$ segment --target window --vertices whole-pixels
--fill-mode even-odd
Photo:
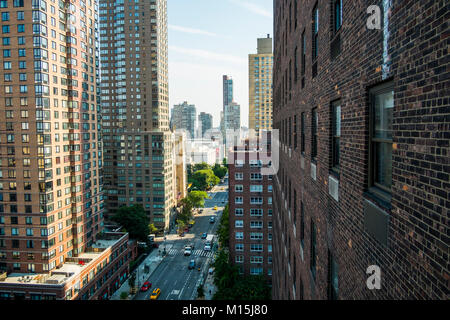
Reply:
[[[235,215],[238,216],[243,216],[243,209],[241,208],[236,208],[235,211]]]
[[[331,147],[332,155],[332,163],[331,167],[334,172],[338,174],[340,167],[340,146],[341,124],[341,105],[340,101],[332,102],[332,125],[331,132],[332,134],[331,139],[332,143]]]
[[[340,29],[342,25],[342,0],[333,0],[333,29],[334,33],[337,33]]]
[[[328,250],[328,299],[331,300],[337,300],[338,298],[338,267],[330,250]]]
[[[235,173],[235,180],[243,180],[243,173]]]
[[[236,220],[235,223],[235,228],[243,228],[243,220]]]
[[[306,124],[305,118],[305,114],[303,111],[301,114],[301,137],[300,135],[301,141],[301,153],[304,154],[305,152],[305,122]]]
[[[331,19],[332,31],[331,35],[330,52],[331,59],[335,58],[340,54],[341,50],[341,39],[340,32],[342,24],[342,0],[331,0],[331,8],[332,12]]]
[[[236,255],[235,260],[236,263],[243,263],[244,261],[244,256],[240,255]]]
[[[305,230],[305,225],[304,208],[303,201],[301,201],[300,204],[300,241],[301,249],[303,252],[304,248],[304,244]]]
[[[312,114],[311,133],[311,157],[313,161],[316,161],[317,155],[317,146],[318,140],[317,142],[318,136],[317,137],[318,123],[318,119],[317,108],[313,108],[315,109],[312,109]]]
[[[304,88],[305,84],[305,78],[306,60],[306,42],[305,31],[302,32],[301,41],[301,70],[302,84],[302,88]]]
[[[311,232],[310,237],[311,235],[310,242],[310,269],[314,282],[316,278],[316,229],[315,224],[311,218]]]
[[[394,93],[392,87],[392,83],[388,83],[371,90],[370,95],[371,98],[369,150],[370,154],[369,173],[369,190],[388,202],[390,202],[390,196],[392,181],[392,123],[394,104]]]
[[[295,47],[294,52],[294,82],[296,83],[298,79],[298,59],[297,55],[298,49],[299,48]]]
[[[318,55],[318,40],[319,20],[319,12],[317,4],[316,4],[313,10],[312,23],[312,58],[313,64],[316,60]]]
[[[243,202],[243,197],[235,197],[235,204],[242,204]]]
[[[235,192],[243,192],[243,185],[235,185]]]
[[[10,33],[10,26],[8,25],[3,25],[2,28],[2,33],[5,34]]]
[[[242,244],[236,244],[235,247],[235,251],[243,251],[244,249],[244,245]]]
[[[236,232],[235,235],[235,239],[238,240],[243,240],[244,236],[243,232]]]
[[[13,6],[16,7],[24,7],[24,0],[14,0],[13,2]]]
[[[297,117],[298,116],[294,115],[294,127],[293,131],[294,141],[294,150],[298,149],[297,148]]]
[[[250,192],[263,192],[263,185],[250,185]]]

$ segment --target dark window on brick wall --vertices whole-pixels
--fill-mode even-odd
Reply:
[[[331,59],[335,58],[340,54],[341,50],[341,34],[340,32],[342,24],[342,12],[343,0],[331,0],[331,36],[330,51]]]
[[[340,147],[341,125],[341,101],[334,101],[331,106],[332,111],[331,132],[331,168],[334,173],[339,174],[340,166]]]
[[[294,29],[298,28],[297,27],[298,19],[297,20],[298,10],[298,0],[294,0]]]
[[[301,42],[301,87],[304,88],[305,84],[305,78],[306,60],[306,42],[305,31],[302,32],[301,40],[302,44]]]
[[[297,83],[298,77],[298,49],[299,48],[295,47],[294,52],[294,83]]]
[[[312,277],[315,282],[316,279],[316,255],[317,251],[316,236],[316,227],[314,222],[311,218],[310,242],[310,269]]]
[[[317,108],[313,108],[312,110],[311,125],[311,159],[316,162],[318,147],[318,117]]]
[[[301,248],[303,251],[304,247],[305,227],[305,225],[304,208],[303,201],[301,201],[300,204],[300,242]]]
[[[390,203],[390,197],[392,181],[392,127],[394,103],[394,98],[393,83],[391,82],[374,88],[370,92],[370,109],[369,150],[370,154],[369,159],[369,191],[386,201]]]
[[[294,139],[294,150],[297,149],[297,117],[298,116],[294,115],[294,129],[293,133]]]
[[[331,300],[337,300],[338,298],[338,267],[330,250],[328,250],[328,299]]]
[[[318,4],[316,4],[313,10],[312,15],[312,40],[311,38],[312,45],[312,77],[314,78],[317,74],[317,67],[318,47],[318,43],[319,21],[319,13]]]
[[[301,153],[304,154],[305,152],[305,125],[306,123],[305,114],[303,111],[301,114]]]
[[[289,117],[289,126],[288,124],[289,128],[288,126],[289,134],[288,132],[289,138],[289,147],[292,148],[292,119],[293,118]]]

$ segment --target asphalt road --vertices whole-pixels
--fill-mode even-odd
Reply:
[[[207,252],[203,250],[205,240],[201,238],[202,233],[215,234],[217,230],[222,211],[228,200],[228,187],[225,183],[217,186],[209,193],[212,199],[205,199],[205,207],[201,214],[194,215],[195,224],[191,229],[183,238],[173,233],[167,236],[167,239],[164,244],[160,244],[161,252],[166,245],[168,254],[163,260],[147,280],[152,283],[152,287],[146,292],[139,292],[134,299],[139,300],[148,300],[154,288],[160,288],[161,292],[158,300],[194,300],[197,294],[197,288],[206,276],[213,256],[213,252]],[[184,245],[194,243],[194,249],[191,256],[184,256]],[[196,263],[196,268],[192,270],[188,270],[188,265],[191,259],[194,259]],[[213,225],[209,220],[211,216],[217,217]],[[214,206],[218,206],[217,211],[213,210]],[[217,235],[214,242],[217,243]],[[200,265],[201,271],[197,270]]]

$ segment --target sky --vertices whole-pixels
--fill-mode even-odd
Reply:
[[[266,38],[268,33],[273,39],[273,0],[168,0],[169,48],[169,102],[170,108],[185,101],[196,106],[198,116],[201,112],[211,113],[213,117],[213,127],[219,126],[220,120],[220,112],[223,106],[222,81],[222,76],[226,74],[232,76],[234,83],[234,101],[241,105],[241,126],[248,126],[248,54],[256,53],[257,43],[257,38]]]

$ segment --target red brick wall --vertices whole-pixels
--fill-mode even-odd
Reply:
[[[274,1],[275,54],[274,79],[274,128],[280,130],[282,138],[278,184],[274,182],[274,242],[273,299],[299,299],[302,284],[305,299],[328,299],[328,249],[333,255],[338,265],[339,299],[367,299],[448,298],[449,276],[448,244],[449,184],[449,81],[448,38],[444,34],[448,34],[448,5],[443,1],[391,1],[388,50],[391,59],[389,71],[383,72],[383,30],[369,30],[366,26],[368,5],[376,4],[383,8],[383,1],[343,0],[343,26],[340,32],[341,52],[335,59],[331,59],[331,1],[298,1],[298,12],[292,12],[292,25],[289,29],[289,1]],[[392,178],[392,201],[386,205],[367,195],[369,173],[368,169],[369,89],[387,81],[392,81],[394,89]],[[342,111],[341,146],[341,171],[339,179],[339,201],[333,200],[328,191],[331,156],[330,148],[331,102],[340,98]],[[364,200],[374,201],[389,217],[387,246],[379,242],[364,227]],[[284,204],[288,192],[289,180],[297,195],[297,209],[303,200],[305,211],[305,227],[304,260],[300,257],[300,216],[296,220],[296,234]],[[313,78],[311,61],[312,9],[317,2],[319,10],[319,47],[317,76]],[[318,137],[317,180],[311,179],[311,110],[318,107]],[[310,220],[315,222],[317,229],[317,280],[312,281],[310,269]],[[381,290],[369,290],[366,285],[368,265],[378,265],[381,269]],[[289,155],[289,117],[292,121],[297,116],[298,147]],[[300,116],[303,111],[306,115],[304,170],[301,166],[300,137]],[[303,89],[301,77],[301,35],[304,29],[306,37],[306,69]],[[291,69],[292,87],[289,91],[289,61],[293,60],[295,47],[298,47],[298,79],[296,83]],[[295,297],[292,291],[295,277]]]

